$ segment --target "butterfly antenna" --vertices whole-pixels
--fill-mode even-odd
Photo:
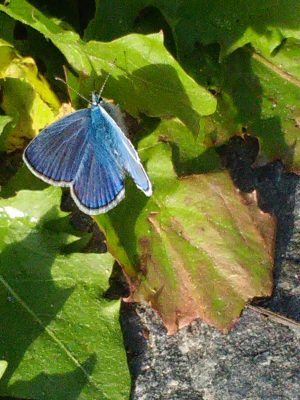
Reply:
[[[59,77],[55,77],[55,78],[57,81],[61,81],[63,83],[70,89],[75,93],[78,95],[76,96],[78,96],[86,101],[90,104],[92,104],[92,102],[86,98],[73,88],[69,85],[66,81]]]
[[[99,97],[100,99],[102,94],[102,93],[110,76],[111,76],[113,68],[107,75],[103,83],[98,95]],[[116,63],[116,59],[114,59],[113,63],[113,67],[115,67]]]

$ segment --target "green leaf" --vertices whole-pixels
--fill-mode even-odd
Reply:
[[[1,56],[0,61],[0,78],[4,78],[6,69],[7,69],[14,58],[15,56],[15,52],[13,46],[1,39],[0,40],[0,52]]]
[[[2,141],[1,149],[12,151],[16,149],[22,149],[27,138],[31,139],[44,127],[54,120],[60,106],[59,101],[43,77],[39,74],[35,63],[33,59],[29,57],[22,58],[9,43],[0,39],[0,76],[3,93],[1,101],[1,107],[6,114],[10,116],[13,122],[8,136],[5,141]]]
[[[6,369],[8,365],[8,363],[4,360],[0,360],[0,379],[2,378],[3,374],[4,374]]]
[[[86,47],[91,58],[94,69],[98,75],[105,67],[105,60],[111,60],[116,57],[116,67],[112,72],[112,76],[106,85],[110,96],[117,100],[119,104],[131,114],[137,116],[139,112],[154,117],[162,117],[177,116],[195,134],[199,134],[199,127],[200,117],[215,112],[216,102],[213,96],[203,88],[197,85],[193,79],[189,77],[163,46],[161,34],[147,36],[139,35],[130,35],[108,44],[97,42],[89,42]]]
[[[5,144],[8,134],[9,136],[11,123],[13,119],[9,116],[2,116],[1,114],[0,119],[0,152],[4,151],[5,149]]]
[[[55,45],[65,56],[71,65],[76,66],[75,68],[81,71],[85,74],[91,73],[91,67],[89,59],[85,52],[83,43],[80,39],[78,34],[71,30],[69,26],[65,29],[57,23],[57,20],[48,18],[36,8],[25,0],[11,0],[7,6],[3,5],[0,5],[0,11],[4,12],[11,17],[29,26],[43,34],[46,38],[50,39]]]
[[[234,134],[245,132],[258,138],[260,143],[260,152],[257,164],[265,163],[277,159],[281,159],[289,170],[300,171],[300,148],[298,139],[300,123],[300,80],[297,75],[297,70],[294,59],[296,53],[295,42],[291,53],[283,47],[275,57],[266,58],[255,52],[242,49],[235,52],[223,63],[222,67],[218,98],[218,108],[213,117],[208,117],[205,129],[207,142],[221,144],[225,142]],[[300,55],[300,46],[297,51]]]
[[[14,37],[14,31],[16,23],[17,22],[5,14],[1,12],[0,17],[0,38],[12,44]]]
[[[186,74],[180,66],[166,50],[163,44],[163,38],[161,34],[145,36],[141,35],[130,35],[110,43],[92,42],[84,43],[75,32],[64,29],[53,21],[45,16],[24,0],[11,0],[8,6],[0,6],[0,10],[37,30],[53,42],[65,56],[72,67],[84,75],[91,76],[91,80],[86,83],[85,91],[90,92],[91,86],[98,75],[104,76],[111,72],[111,76],[105,89],[108,96],[112,97],[125,109],[134,116],[138,116],[140,112],[150,116],[164,117],[175,116],[182,120],[194,134],[199,134],[199,121],[201,116],[208,115],[214,112],[216,107],[216,102],[214,98],[207,90],[196,84],[194,80]],[[96,83],[101,86],[99,79]]]
[[[85,39],[88,40],[111,41],[115,38],[123,36],[128,34],[134,32],[134,22],[142,9],[150,5],[152,1],[136,0],[131,0],[130,5],[125,2],[122,2],[118,0],[108,1],[100,1],[96,0],[96,10],[95,17],[90,21],[88,26],[85,31]]]
[[[264,57],[274,65],[273,69],[278,68],[278,73],[282,75],[286,72],[289,76],[285,75],[286,80],[293,80],[293,78],[300,79],[300,40],[296,40],[291,38],[282,42],[282,44],[270,57]]]
[[[18,169],[14,176],[10,178],[8,182],[2,187],[0,193],[0,197],[4,198],[8,198],[13,196],[19,191],[24,189],[33,191],[36,190],[42,190],[50,186],[44,182],[31,173],[27,166],[24,165]]]
[[[25,398],[48,399],[127,399],[129,395],[129,376],[121,332],[118,319],[120,302],[108,300],[104,296],[114,260],[109,254],[89,254],[73,253],[65,256],[61,251],[66,244],[75,242],[78,238],[67,233],[63,227],[66,214],[59,211],[60,189],[50,188],[43,191],[20,191],[16,197],[0,201],[0,298],[1,320],[0,354],[9,364],[0,384],[0,395]]]
[[[12,120],[12,118],[8,116],[2,116],[1,114],[0,119],[0,135],[2,135],[4,130],[8,123],[9,124]]]
[[[2,12],[0,14],[0,38],[4,40],[14,47],[19,54],[26,54],[36,60],[40,70],[43,74],[51,83],[56,84],[55,77],[63,74],[63,67],[65,60],[63,56],[55,46],[41,34],[37,31],[15,20]]]
[[[144,148],[150,148],[160,143],[169,143],[172,149],[172,163],[178,176],[182,176],[192,174],[196,172],[202,173],[219,170],[220,168],[220,160],[215,148],[206,146],[204,135],[193,136],[192,134],[180,120],[176,119],[163,120],[153,119],[144,119],[144,123],[140,125],[140,130],[143,134],[142,144],[140,148],[140,153],[143,158]]]
[[[292,0],[279,0],[275,3],[271,0],[254,0],[250,2],[243,0],[229,0],[225,2],[214,0],[208,2],[204,0],[194,0],[187,2],[183,0],[172,2],[165,0],[135,0],[128,2],[117,0],[97,0],[96,5],[96,15],[87,28],[85,37],[89,39],[102,40],[108,40],[133,32],[137,29],[138,23],[143,17],[142,10],[152,7],[159,9],[172,30],[177,49],[180,54],[190,53],[194,47],[195,43],[200,43],[205,45],[213,43],[219,43],[222,55],[227,55],[246,44],[251,43],[265,54],[269,54],[286,38],[291,37],[300,39],[299,21],[300,17],[300,4]]]
[[[119,206],[107,214],[94,217],[106,236],[109,250],[121,264],[130,280],[133,291],[131,299],[135,301],[146,301],[159,311],[170,333],[199,317],[222,330],[227,331],[237,318],[246,302],[253,297],[270,295],[272,287],[272,273],[271,249],[274,227],[270,215],[262,215],[252,198],[245,200],[236,190],[226,172],[187,176],[179,179],[176,175],[171,160],[172,156],[170,147],[161,136],[162,127],[158,127],[160,135],[153,134],[139,142],[139,153],[147,163],[147,169],[153,184],[154,195],[148,200],[141,193],[128,184],[126,198]],[[166,122],[163,129],[167,132]]]

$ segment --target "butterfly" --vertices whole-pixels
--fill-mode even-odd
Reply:
[[[78,110],[51,124],[40,132],[38,136],[33,139],[25,149],[23,156],[24,161],[33,174],[44,181],[55,186],[69,187],[71,195],[79,209],[89,215],[104,213],[116,206],[125,196],[124,180],[126,175],[131,176],[137,187],[147,196],[152,196],[152,186],[148,176],[141,163],[137,152],[116,121],[117,117],[113,110],[112,105],[104,101],[99,94],[93,92],[92,96],[91,107]]]

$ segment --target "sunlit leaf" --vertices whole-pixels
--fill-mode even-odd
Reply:
[[[108,281],[114,260],[109,254],[91,254],[73,253],[65,256],[63,252],[66,244],[74,242],[79,239],[66,231],[66,214],[59,210],[60,196],[60,189],[50,188],[44,191],[22,191],[15,197],[0,201],[0,299],[1,321],[0,350],[1,356],[9,363],[0,383],[0,395],[25,398],[50,399],[127,399],[129,391],[129,378],[123,342],[119,324],[119,301],[105,299],[104,294],[108,287]]]
[[[0,379],[1,379],[8,365],[8,363],[4,360],[0,360]]]
[[[150,200],[129,186],[125,200],[115,209],[105,215],[100,215],[95,218],[106,235],[109,250],[124,268],[130,280],[132,291],[131,299],[138,301],[148,301],[161,315],[170,333],[199,317],[225,331],[230,328],[239,315],[246,302],[253,297],[270,295],[272,287],[272,262],[271,258],[274,229],[274,224],[270,216],[259,211],[254,198],[245,199],[234,187],[226,172],[192,175],[178,179],[173,168],[170,144],[160,142],[162,138],[159,134],[155,145],[152,135],[140,142],[139,150],[147,164],[148,172],[153,183],[154,194]],[[164,128],[159,131],[168,133],[164,123]]]
[[[3,95],[1,101],[1,107],[6,114],[10,116],[13,122],[13,126],[5,142],[0,146],[8,151],[23,148],[25,141],[34,137],[41,129],[54,120],[60,106],[58,99],[50,89],[48,84],[38,72],[35,62],[32,58],[28,57],[23,58],[16,52],[12,46],[2,40],[0,43],[0,57],[1,61],[0,66],[0,84],[3,91]]]

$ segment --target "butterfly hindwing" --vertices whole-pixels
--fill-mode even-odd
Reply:
[[[71,188],[71,194],[78,207],[84,212],[88,214],[96,214],[106,212],[112,208],[122,200],[125,194],[124,183],[124,177],[122,172],[115,161],[105,147],[98,143],[96,151],[95,146],[92,142],[87,145],[82,163]]]
[[[43,130],[25,149],[23,158],[27,165],[33,173],[43,180],[54,185],[65,186],[69,186],[75,177],[86,149],[85,148],[91,128],[91,109],[81,109],[55,122]]]

